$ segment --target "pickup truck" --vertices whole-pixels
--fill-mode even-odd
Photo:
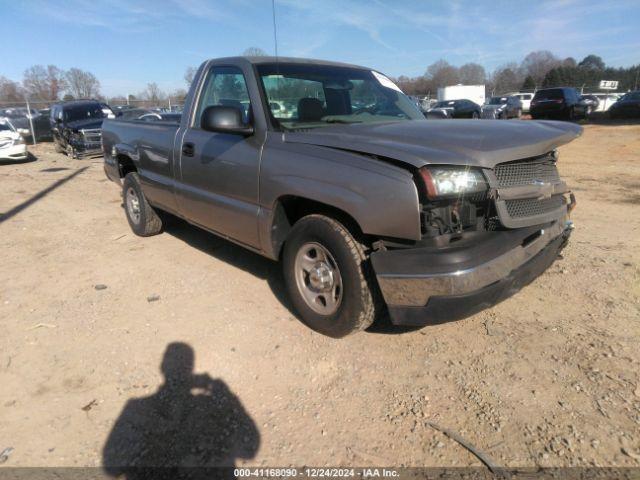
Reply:
[[[557,170],[557,147],[581,135],[581,128],[573,123],[534,121],[427,120],[414,104],[390,79],[375,70],[347,64],[303,59],[263,57],[232,57],[206,61],[200,67],[188,93],[180,123],[104,120],[102,138],[105,175],[121,185],[126,216],[133,231],[143,237],[162,232],[162,210],[282,264],[284,281],[292,303],[301,320],[316,331],[337,338],[364,329],[387,310],[392,323],[419,326],[463,318],[500,301],[532,281],[553,263],[567,242],[573,226],[567,218],[576,201]],[[279,116],[281,103],[290,105],[286,115]]]

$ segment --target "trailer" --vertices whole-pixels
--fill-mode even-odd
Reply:
[[[480,106],[482,106],[485,102],[485,85],[460,85],[456,85],[439,88],[437,94],[438,101],[455,100],[466,99],[472,101]]]

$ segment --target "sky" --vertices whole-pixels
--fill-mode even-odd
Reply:
[[[275,0],[278,52],[282,56],[310,57],[365,65],[395,77],[400,75],[417,76],[424,73],[428,65],[442,58],[455,65],[473,62],[481,63],[489,72],[498,66],[511,61],[520,62],[529,51],[547,49],[562,58],[571,56],[578,60],[591,53],[599,54],[609,66],[629,66],[640,62],[640,0],[463,1],[459,0]],[[185,70],[209,58],[239,55],[248,47],[258,47],[274,55],[272,0],[0,0],[0,13],[4,42],[0,75],[21,81],[24,70],[35,64],[53,64],[65,69],[76,67],[93,72],[101,82],[103,94],[107,96],[138,94],[150,82],[156,82],[164,92],[186,87],[183,77]]]

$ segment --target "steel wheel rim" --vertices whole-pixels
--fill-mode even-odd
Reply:
[[[336,312],[341,304],[343,293],[342,278],[337,264],[332,254],[321,244],[314,242],[307,242],[300,247],[295,257],[294,266],[296,285],[301,296],[309,308],[320,315],[330,315]]]
[[[127,210],[132,221],[137,225],[140,221],[140,216],[141,214],[139,197],[133,187],[129,187],[126,193],[126,200]]]

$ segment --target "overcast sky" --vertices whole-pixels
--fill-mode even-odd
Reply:
[[[600,55],[608,66],[627,66],[640,63],[640,0],[459,1],[347,0],[275,0],[279,55],[328,59],[366,65],[393,76],[422,74],[428,65],[441,58],[458,65],[471,61],[480,63],[490,71],[500,64],[520,60],[531,50],[548,49],[560,57],[574,56],[578,61],[590,52]],[[184,87],[183,73],[188,66],[196,66],[207,58],[236,55],[252,45],[274,54],[274,45],[271,0],[0,0],[2,16],[3,52],[0,75],[21,81],[24,70],[34,64],[54,64],[64,69],[76,67],[93,72],[100,79],[104,95],[139,93],[148,82],[157,82],[164,91]]]

